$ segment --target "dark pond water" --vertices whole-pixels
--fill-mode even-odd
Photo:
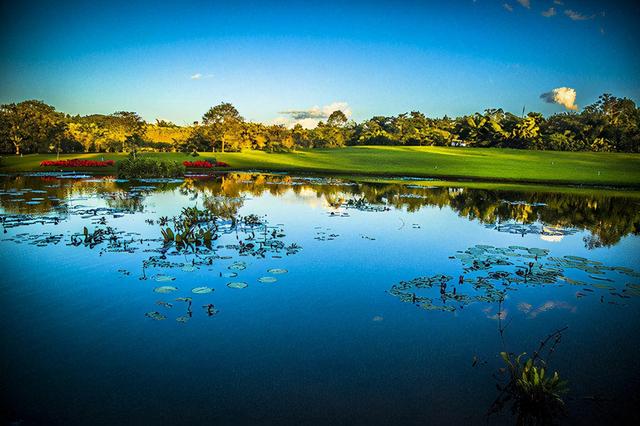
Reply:
[[[532,192],[429,187],[418,181],[371,185],[335,179],[249,174],[171,181],[123,182],[108,178],[27,176],[1,177],[0,293],[2,420],[46,425],[133,424],[514,424],[509,408],[489,417],[485,416],[498,394],[500,351],[532,353],[549,333],[568,326],[547,364],[569,382],[564,424],[625,423],[637,414],[640,384],[640,237],[640,198],[593,191]],[[182,208],[195,207],[208,213],[204,221],[213,228],[210,241],[197,246],[164,243],[161,229],[180,227]]]

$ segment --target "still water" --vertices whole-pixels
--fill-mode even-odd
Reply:
[[[0,293],[2,418],[23,425],[156,424],[514,424],[510,409],[485,417],[499,393],[496,386],[503,363],[499,352],[531,353],[547,335],[567,326],[547,365],[568,381],[567,412],[560,424],[632,423],[639,403],[640,375],[640,196],[575,189],[509,191],[429,186],[427,182],[408,180],[385,183],[366,183],[320,177],[250,174],[232,174],[171,181],[131,182],[85,176],[1,176]],[[211,243],[189,246],[165,243],[162,231],[179,226],[182,209],[193,206],[215,217]]]

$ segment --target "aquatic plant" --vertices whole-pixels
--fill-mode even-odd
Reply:
[[[251,226],[257,226],[262,224],[263,222],[262,221],[257,215],[253,214],[248,214],[250,215],[245,216],[242,218],[242,222],[246,225]]]
[[[579,231],[577,228],[550,226],[546,226],[542,224],[530,223],[519,223],[513,220],[509,220],[507,221],[498,221],[495,223],[489,223],[485,225],[485,228],[494,230],[501,232],[520,235],[523,236],[527,234],[534,234],[543,236],[547,238],[558,237],[562,237],[575,234]]]
[[[558,372],[548,373],[547,363],[542,357],[542,352],[546,351],[546,359],[552,354],[561,339],[562,333],[568,327],[564,327],[547,336],[540,344],[537,350],[529,358],[525,352],[517,355],[503,351],[499,353],[505,365],[500,371],[506,378],[506,382],[496,385],[500,393],[489,409],[487,416],[500,412],[506,405],[510,404],[511,411],[516,417],[517,425],[548,425],[553,424],[557,418],[565,414],[565,406],[562,396],[568,392],[567,381],[561,379]]]
[[[390,211],[390,207],[383,205],[375,205],[369,202],[364,198],[352,198],[341,204],[342,207],[363,211],[374,212],[379,212]]]
[[[192,289],[192,293],[197,294],[208,294],[213,292],[215,290],[209,287],[204,286],[202,287],[197,287]]]
[[[167,317],[159,312],[155,311],[153,311],[145,313],[145,317],[158,321],[165,320]]]
[[[178,290],[178,288],[174,286],[162,286],[154,288],[154,292],[159,293],[165,294],[166,293],[170,293]]]
[[[89,231],[87,227],[83,227],[83,232],[81,236],[77,235],[71,235],[71,245],[78,246],[83,244],[92,248],[101,243],[105,241],[109,241],[112,243],[116,243],[118,238],[114,230],[109,227],[96,229],[92,232]]]
[[[191,227],[187,226],[183,226],[180,232],[174,232],[171,228],[161,229],[161,233],[165,243],[175,243],[177,249],[201,245],[210,246],[213,238],[212,230],[205,230],[201,229],[195,230]]]
[[[477,245],[449,257],[459,261],[463,267],[456,283],[452,276],[438,274],[431,276],[424,276],[397,283],[392,286],[389,293],[404,302],[409,302],[427,310],[453,311],[474,302],[501,302],[507,292],[516,290],[518,286],[556,285],[568,284],[582,287],[583,291],[591,293],[593,288],[608,291],[609,295],[617,298],[626,299],[639,294],[627,285],[618,291],[613,284],[619,281],[620,274],[635,278],[640,277],[640,273],[630,268],[604,265],[600,262],[577,256],[550,257],[547,249],[522,247],[513,245],[503,248],[486,245]],[[590,281],[585,281],[569,277],[575,272],[587,273]],[[577,292],[576,297],[585,297],[587,293]],[[612,305],[619,302],[607,301]],[[604,295],[600,300],[604,303]]]
[[[265,217],[252,214],[241,216],[236,213],[245,198],[220,196],[210,198],[232,207],[215,210],[195,206],[185,207],[175,217],[161,216],[143,218],[146,224],[160,227],[157,237],[143,238],[140,233],[133,231],[124,231],[112,226],[112,220],[133,213],[135,209],[123,208],[118,201],[136,199],[142,201],[144,195],[159,188],[155,179],[136,185],[126,184],[124,191],[116,185],[108,191],[96,195],[109,204],[116,199],[118,207],[97,207],[76,203],[64,204],[60,210],[61,216],[12,215],[0,214],[0,224],[6,233],[11,227],[38,224],[56,225],[68,217],[75,216],[86,224],[79,232],[54,234],[46,232],[31,235],[27,233],[12,235],[9,239],[16,242],[44,246],[66,240],[68,245],[80,247],[100,247],[100,254],[122,252],[132,253],[141,251],[152,254],[142,260],[142,271],[138,278],[143,281],[156,281],[156,285],[148,289],[157,296],[171,294],[184,295],[185,291],[194,296],[204,299],[215,290],[210,286],[174,286],[177,277],[161,273],[157,269],[179,269],[183,272],[190,272],[210,270],[215,259],[231,259],[228,272],[220,272],[220,278],[231,278],[227,282],[230,289],[240,289],[248,287],[248,281],[232,281],[248,264],[234,258],[238,256],[270,257],[274,259],[298,253],[302,248],[298,243],[284,244],[285,232],[281,225],[271,227]],[[153,309],[145,317],[156,320],[166,319],[165,310],[172,308],[172,304],[165,300],[156,301]],[[0,196],[18,197],[28,193],[47,194],[46,190],[30,189],[0,191]],[[192,315],[190,298],[176,298],[187,302],[187,313],[174,319],[180,323],[188,322]],[[213,242],[223,236],[230,237],[224,245],[213,246]],[[278,280],[273,277],[263,277],[257,282],[272,283]],[[124,277],[132,275],[128,270],[118,268],[118,274]],[[208,316],[212,316],[219,311],[206,304]],[[193,258],[181,260],[173,256],[194,254]],[[67,201],[79,201],[89,199],[83,194],[76,198]],[[286,273],[281,269],[276,269],[271,273]],[[218,215],[222,211],[228,218]]]
[[[235,289],[243,289],[249,286],[248,285],[246,282],[229,282],[228,284],[227,282],[227,287]]]
[[[216,221],[216,217],[206,210],[201,210],[196,207],[186,207],[182,209],[181,214],[173,219],[174,228],[161,229],[161,233],[165,244],[174,243],[177,249],[192,248],[202,245],[210,248],[212,240],[218,239]]]

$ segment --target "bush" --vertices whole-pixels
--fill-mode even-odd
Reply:
[[[149,158],[135,158],[131,157],[119,162],[117,171],[118,177],[127,179],[130,178],[160,178],[183,177],[186,168],[180,163],[173,161],[165,161]]]

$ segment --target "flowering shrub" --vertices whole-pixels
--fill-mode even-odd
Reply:
[[[184,161],[183,164],[185,167],[196,168],[209,168],[213,167],[213,164],[208,161],[203,161],[199,160],[201,161]]]
[[[201,168],[224,167],[228,167],[230,166],[226,163],[222,162],[218,162],[212,163],[208,161],[204,160],[205,161],[199,160],[201,161],[184,161],[183,164],[185,167],[194,168]]]
[[[58,167],[105,167],[114,165],[114,160],[99,161],[91,160],[73,159],[68,160],[46,160],[41,162],[39,166],[44,167],[53,166]]]

